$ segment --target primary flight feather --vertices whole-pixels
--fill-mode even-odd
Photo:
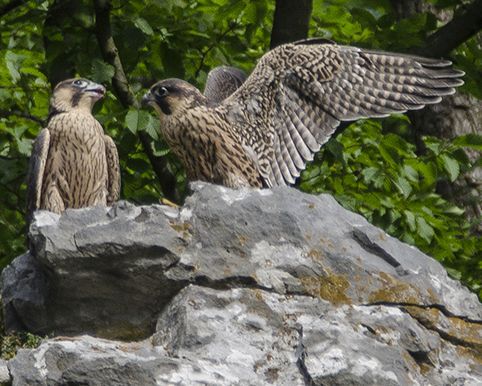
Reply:
[[[453,94],[456,87],[461,85],[463,72],[451,68],[450,61],[343,46],[314,39],[279,46],[262,57],[249,77],[227,98],[207,97],[187,82],[177,79],[167,79],[156,83],[142,99],[159,113],[161,132],[174,153],[183,161],[189,180],[202,180],[235,188],[244,186],[265,187],[292,184],[313,156],[330,137],[341,122],[373,117],[385,117],[392,113],[399,113],[422,108],[426,105],[440,102],[442,96]]]

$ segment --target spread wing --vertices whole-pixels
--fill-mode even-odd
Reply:
[[[120,195],[121,182],[119,162],[118,154],[116,146],[114,142],[110,136],[104,135],[104,139],[106,152],[106,156],[108,177],[108,187],[107,205],[110,206],[119,199]]]
[[[30,159],[27,177],[27,223],[30,223],[34,211],[40,207],[41,201],[41,194],[46,162],[49,150],[50,142],[50,133],[48,129],[45,128],[41,130],[34,142]]]
[[[223,66],[219,66],[210,71],[208,75],[204,91],[204,95],[208,98],[209,101],[215,104],[219,103],[229,96],[241,86],[248,76],[241,70],[234,67]]]
[[[455,93],[454,87],[461,85],[463,72],[451,69],[449,61],[376,51],[332,44],[320,44],[319,40],[308,40],[280,46],[264,55],[243,85],[220,105],[241,138],[256,154],[261,174],[269,186],[292,184],[321,145],[327,141],[341,122],[371,117],[384,117],[392,113],[423,108],[427,104],[439,103],[442,96]]]

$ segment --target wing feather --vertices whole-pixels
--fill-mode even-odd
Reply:
[[[360,118],[385,117],[392,113],[398,113],[422,108],[428,104],[438,103],[442,96],[453,94],[462,81],[463,72],[452,69],[449,61],[342,46],[320,41],[302,41],[296,43],[279,46],[262,57],[253,72],[239,88],[219,105],[230,121],[239,138],[254,146],[260,164],[260,173],[269,185],[283,185],[293,183],[315,152],[329,139],[341,122],[355,120]],[[256,108],[251,107],[256,99]]]
[[[107,205],[110,206],[119,199],[120,195],[121,183],[120,170],[118,154],[116,146],[114,142],[110,136],[104,135],[104,139],[105,145],[107,166],[108,180],[108,186]]]
[[[40,132],[33,144],[31,156],[29,162],[29,166],[27,176],[27,223],[30,223],[33,215],[34,211],[40,208],[41,202],[42,187],[44,176],[46,163],[50,145],[50,133],[48,129],[44,128]]]
[[[248,76],[241,70],[235,67],[219,66],[210,71],[208,74],[204,91],[204,94],[209,101],[216,104],[220,102],[229,96],[241,86]]]
[[[286,181],[291,184],[295,182],[295,177],[298,171],[295,162],[302,162],[298,160],[299,156],[292,141],[288,130],[281,130],[281,136],[280,140],[282,160],[284,161],[285,168],[282,168],[283,176]]]
[[[300,152],[300,153],[305,160],[311,160],[313,156],[311,152],[317,151],[319,147],[316,139],[310,131],[309,128],[309,122],[303,110],[295,103],[287,103],[285,110],[287,117],[288,127],[291,136]],[[289,100],[297,100],[296,95],[291,95]]]
[[[274,156],[276,160],[278,166],[281,173],[281,179],[277,180],[277,185],[285,185],[291,183],[292,179],[290,169],[288,166],[288,163],[292,163],[291,159],[288,160],[289,154],[283,141],[279,137],[278,132],[276,135],[279,139],[279,150]]]
[[[278,159],[281,153],[280,148],[280,143],[279,138],[276,131],[275,133],[273,144],[274,155],[273,160],[271,163],[271,168],[267,179],[268,181],[268,187],[271,187],[275,185],[282,185],[282,181],[284,184],[284,179],[281,170],[279,162],[278,164]]]

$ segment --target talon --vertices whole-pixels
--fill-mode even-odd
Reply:
[[[180,206],[167,199],[163,197],[159,199],[159,202],[163,205],[169,206],[174,208],[178,209]]]

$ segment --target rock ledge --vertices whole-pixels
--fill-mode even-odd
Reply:
[[[112,208],[71,209],[61,216],[39,211],[30,231],[33,251],[17,258],[2,274],[2,296],[7,330],[23,330],[60,337],[47,339],[36,350],[22,350],[8,364],[14,385],[46,385],[85,384],[91,385],[208,384],[304,384],[462,385],[479,384],[482,377],[482,307],[475,295],[450,278],[439,263],[412,247],[397,241],[356,214],[344,210],[330,195],[311,196],[287,187],[269,190],[233,190],[206,184],[194,184],[195,192],[179,210],[157,205],[137,207],[122,201]]]

